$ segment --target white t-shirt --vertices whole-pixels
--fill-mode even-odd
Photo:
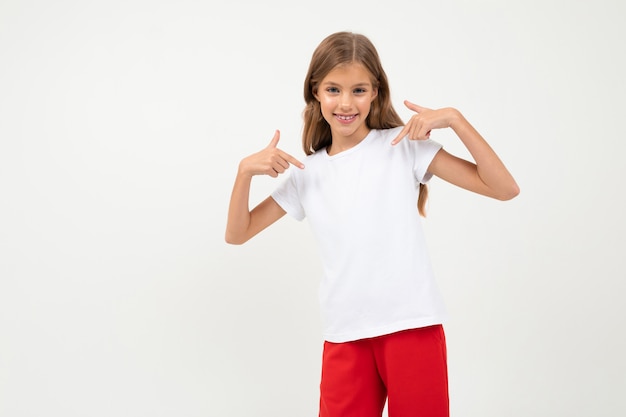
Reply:
[[[373,130],[358,145],[330,157],[324,148],[304,159],[305,169],[292,168],[289,175],[270,196],[287,212],[297,220],[308,219],[319,246],[323,272],[319,290],[324,340],[338,343],[383,335],[398,331],[441,323],[445,317],[445,308],[432,271],[417,205],[419,183],[426,183],[432,175],[426,171],[441,145],[433,140],[418,141],[405,139],[393,147],[391,142],[402,128]]]

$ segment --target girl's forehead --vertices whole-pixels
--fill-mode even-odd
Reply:
[[[353,81],[357,80],[365,82],[370,82],[372,75],[366,67],[360,63],[356,62],[351,63],[339,65],[332,69],[326,76],[323,81],[345,80],[349,80]]]

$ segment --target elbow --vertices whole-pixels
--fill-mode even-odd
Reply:
[[[497,199],[501,201],[507,201],[511,200],[519,195],[520,191],[519,186],[515,183],[512,184],[512,185],[505,190],[500,194],[496,196]]]
[[[229,244],[230,245],[240,245],[241,243],[235,240],[228,237],[225,238],[225,243]]]
[[[246,241],[233,239],[227,238],[226,237],[225,241],[227,244],[232,245],[242,245]]]
[[[236,236],[231,233],[226,232],[225,237],[225,241],[227,244],[234,245],[241,245],[247,241],[247,239],[240,237]]]

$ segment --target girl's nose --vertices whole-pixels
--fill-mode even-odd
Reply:
[[[342,94],[340,103],[341,107],[345,108],[349,108],[351,105],[351,98],[350,94]]]

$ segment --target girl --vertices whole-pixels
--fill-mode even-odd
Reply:
[[[518,185],[494,151],[458,110],[451,108],[433,110],[405,101],[405,105],[415,113],[405,125],[392,106],[388,81],[375,48],[364,35],[338,31],[324,39],[314,51],[304,85],[306,107],[304,111],[303,147],[307,156],[303,163],[278,148],[279,134],[278,130],[267,147],[240,162],[230,201],[225,241],[234,244],[242,244],[288,213],[299,221],[307,217],[320,248],[323,272],[320,288],[320,300],[324,329],[324,339],[319,416],[324,417],[380,417],[387,400],[389,417],[449,416],[445,336],[442,327],[445,311],[429,262],[421,224],[427,193],[426,184],[433,174],[464,189],[501,200],[511,199],[519,193]],[[279,176],[292,165],[296,167],[271,195],[249,211],[250,180],[256,175]],[[469,151],[475,162],[466,161],[450,154],[430,138],[431,130],[450,127]]]

